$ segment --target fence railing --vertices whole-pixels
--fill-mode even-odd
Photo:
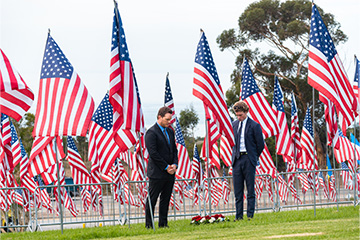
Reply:
[[[37,199],[41,195],[33,194],[27,189],[22,187],[14,188],[0,188],[0,198],[3,196],[8,197],[7,193],[20,190],[23,198],[30,196],[31,204],[25,207],[13,202],[10,207],[5,205],[6,211],[0,210],[1,221],[0,232],[19,231],[40,231],[52,229],[60,229],[61,224],[65,227],[77,228],[107,225],[139,223],[145,221],[145,213],[144,209],[146,199],[143,190],[140,185],[147,186],[146,181],[128,181],[117,189],[115,183],[108,183],[77,185],[61,185],[66,188],[78,212],[75,218],[69,210],[64,207],[64,201],[62,205],[63,211],[62,222],[59,215],[58,206],[54,193],[58,186],[50,185],[38,187],[35,192],[46,191],[50,198],[49,204],[46,208],[42,203],[43,199]],[[287,209],[297,209],[314,207],[337,206],[344,204],[358,204],[359,189],[346,189],[340,174],[343,169],[332,169],[334,181],[333,185],[336,191],[336,197],[330,197],[329,191],[326,193],[320,182],[310,183],[309,189],[305,192],[301,182],[300,174],[313,174],[315,171],[292,172],[280,173],[273,179],[268,174],[256,175],[256,212],[273,211],[279,211]],[[194,179],[176,179],[173,195],[169,208],[169,219],[189,218],[196,215],[235,214],[235,201],[231,176],[207,178],[205,183]],[[101,187],[101,194],[90,193],[92,197],[90,205],[87,210],[83,203],[81,191],[85,186],[91,188],[96,185]],[[220,197],[216,194],[221,190],[223,192],[227,181],[228,190],[227,194],[222,193]],[[322,174],[329,170],[316,170],[315,174]],[[158,216],[158,209],[156,206],[154,214],[155,221]],[[285,185],[279,184],[279,180],[284,179]],[[244,211],[246,211],[246,201],[244,201]],[[313,188],[317,189],[317,183],[319,191],[313,191]],[[136,200],[131,203],[130,199]],[[207,186],[212,186],[209,190]],[[0,200],[7,203],[4,199]],[[291,181],[291,185],[287,184]]]

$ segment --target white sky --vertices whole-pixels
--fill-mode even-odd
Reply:
[[[216,39],[224,29],[237,28],[238,18],[247,6],[254,1],[248,0],[192,0],[173,1],[165,0],[137,0],[129,1],[119,0],[118,4],[126,35],[128,47],[135,70],[147,128],[155,122],[157,109],[163,105],[166,72],[170,73],[170,81],[177,113],[192,103],[201,118],[195,136],[204,134],[202,102],[192,95],[194,59],[201,29],[205,30],[224,92],[230,87],[230,75],[235,67],[234,63],[235,57],[230,51],[221,52],[217,47]],[[97,106],[108,89],[111,34],[113,14],[113,0],[0,0],[0,46],[37,97],[40,71],[48,31],[50,27],[52,36],[72,64],[93,97]],[[359,18],[360,0],[317,0],[314,2],[326,12],[331,12],[349,38],[348,43],[336,46],[351,81],[354,76],[354,54],[360,57],[360,33]],[[35,113],[36,98],[30,111]]]

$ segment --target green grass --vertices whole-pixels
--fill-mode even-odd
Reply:
[[[340,207],[338,212],[336,208],[324,208],[316,210],[316,218],[312,210],[284,211],[275,213],[271,212],[267,213],[259,213],[255,214],[255,218],[250,221],[245,220],[238,222],[233,222],[234,216],[230,216],[231,221],[220,223],[200,225],[190,225],[190,220],[169,221],[169,229],[156,229],[156,231],[145,229],[144,224],[132,224],[130,228],[127,226],[111,226],[80,229],[65,229],[62,236],[60,231],[31,232],[0,234],[0,239],[34,239],[38,240],[43,239],[106,239],[172,239],[179,239],[183,240],[190,239],[266,239],[271,236],[295,234],[304,234],[297,237],[290,236],[286,237],[284,235],[281,239],[360,239],[359,220],[359,207],[347,206],[349,207]],[[317,235],[303,235],[312,233]]]

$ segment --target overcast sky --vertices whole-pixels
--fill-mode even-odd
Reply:
[[[209,42],[222,87],[225,92],[230,86],[230,75],[234,68],[235,55],[229,51],[221,52],[217,47],[216,38],[224,29],[237,28],[238,18],[247,6],[254,1],[248,0],[191,0],[173,1],[165,0],[141,1],[137,0],[129,1],[119,0],[118,5],[124,27],[131,59],[134,66],[147,127],[155,121],[158,107],[163,105],[166,73],[170,73],[170,81],[177,113],[192,103],[204,123],[204,115],[201,101],[192,95],[194,58],[200,35],[200,27],[204,30]],[[111,32],[114,6],[113,0],[0,0],[0,46],[36,96],[38,92],[40,71],[48,30],[51,29],[51,34],[75,69],[93,97],[97,106],[108,89],[110,57]],[[325,11],[333,14],[349,38],[347,43],[336,46],[351,81],[354,76],[354,54],[360,57],[360,35],[359,18],[360,0],[316,0],[315,3]],[[197,129],[196,135],[204,135],[203,123]],[[30,111],[35,112],[37,97]]]

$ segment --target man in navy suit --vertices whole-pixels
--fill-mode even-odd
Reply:
[[[235,145],[233,149],[232,159],[234,191],[236,204],[236,214],[235,221],[243,219],[243,207],[244,185],[244,181],[246,182],[247,194],[247,216],[249,221],[254,216],[255,206],[255,172],[258,159],[264,148],[264,141],[261,126],[256,122],[247,116],[249,109],[248,105],[243,101],[238,101],[233,106],[237,119],[232,123],[235,139]]]
[[[168,222],[167,220],[169,204],[175,179],[175,173],[177,169],[178,159],[178,154],[173,129],[168,128],[172,115],[172,110],[166,106],[159,109],[157,117],[157,121],[146,133],[145,138],[145,142],[149,155],[149,159],[147,173],[149,180],[149,194],[151,203],[151,207],[153,214],[157,199],[160,194],[159,219],[159,227],[168,227]],[[147,200],[146,205],[146,220],[145,224],[146,228],[153,228],[150,212],[149,202]]]

